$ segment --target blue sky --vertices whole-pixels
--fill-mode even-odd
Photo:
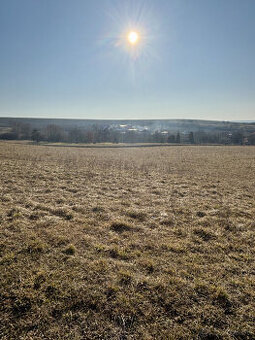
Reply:
[[[0,116],[102,119],[169,119],[173,118],[235,120],[255,120],[255,0],[249,0],[125,0],[4,0],[0,0]],[[136,30],[140,35],[140,40],[135,47],[128,47],[126,35],[129,30]]]

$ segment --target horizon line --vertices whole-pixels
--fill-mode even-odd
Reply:
[[[218,122],[230,122],[239,123],[237,122],[244,123],[255,123],[255,118],[254,120],[248,119],[239,119],[241,120],[236,119],[232,120],[218,119],[212,119],[190,118],[116,118],[72,118],[50,117],[40,117],[28,116],[30,117],[24,116],[20,117],[16,116],[5,116],[1,117],[0,115],[0,119],[31,119],[40,120],[38,119],[45,120],[74,120],[95,121],[168,121],[172,120],[179,121],[183,120],[190,121],[197,121]]]

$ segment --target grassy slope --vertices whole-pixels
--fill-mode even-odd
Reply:
[[[229,339],[255,339],[255,262],[254,257],[255,217],[255,166],[254,147],[186,147],[131,149],[83,149],[42,147],[1,143],[0,151],[0,339]]]

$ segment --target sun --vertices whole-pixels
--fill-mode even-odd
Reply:
[[[139,38],[139,36],[137,32],[133,31],[132,31],[128,33],[128,37],[127,37],[130,44],[134,45],[138,42]]]

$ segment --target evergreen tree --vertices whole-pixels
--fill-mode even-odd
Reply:
[[[38,143],[41,139],[42,141],[42,137],[39,131],[40,130],[34,129],[31,134],[31,139],[36,142]]]
[[[195,144],[194,135],[195,134],[191,131],[189,134],[189,141],[191,144]]]
[[[180,144],[181,141],[180,134],[178,131],[176,138],[176,143],[179,144]]]

